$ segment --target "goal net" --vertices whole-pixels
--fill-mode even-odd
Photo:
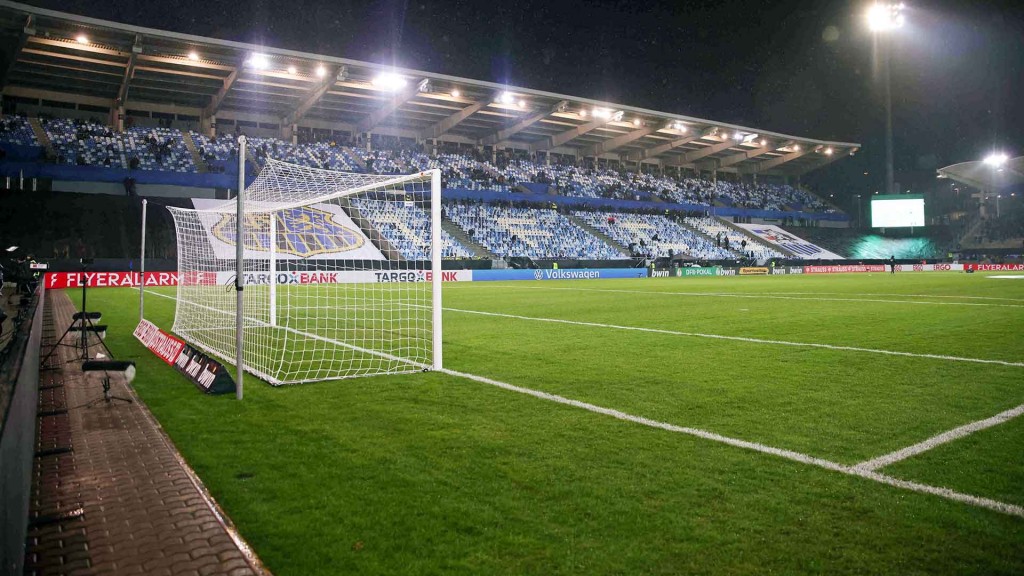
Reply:
[[[237,283],[242,284],[242,367],[275,385],[417,371],[441,367],[440,330],[440,174],[436,170],[404,176],[346,173],[305,167],[268,159],[260,174],[243,192],[240,230],[237,201],[194,200],[195,209],[171,208],[177,235],[179,281],[173,330],[193,345],[235,363],[236,359]],[[241,269],[238,275],[238,237],[242,237]]]

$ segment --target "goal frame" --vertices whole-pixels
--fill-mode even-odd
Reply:
[[[370,350],[344,342],[328,340],[335,344],[404,363],[414,368],[439,371],[443,369],[442,330],[442,279],[441,173],[439,169],[431,169],[349,188],[340,188],[316,197],[281,203],[274,207],[276,211],[305,206],[320,200],[328,200],[340,197],[352,197],[384,187],[400,188],[410,182],[430,183],[430,228],[429,232],[430,258],[429,264],[430,278],[431,355],[428,362],[396,357],[385,352]],[[245,174],[246,142],[244,136],[239,136],[239,185],[234,204],[236,254],[234,270],[235,304],[235,342],[234,359],[226,351],[210,349],[203,342],[193,341],[191,345],[236,363],[236,397],[242,400],[244,375],[246,371],[275,385],[285,383],[245,362],[245,303],[246,275],[244,245],[246,230],[246,197]],[[271,242],[269,259],[270,324],[276,325],[278,312],[276,303],[278,266],[275,242]],[[337,376],[300,381],[307,382],[349,378],[354,376]],[[270,218],[271,226],[276,226],[276,218]],[[382,371],[378,374],[360,374],[355,376],[388,374]]]

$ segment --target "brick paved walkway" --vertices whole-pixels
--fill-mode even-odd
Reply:
[[[104,403],[101,383],[97,376],[82,374],[80,361],[67,362],[82,354],[78,349],[62,346],[42,365],[36,451],[25,573],[44,575],[114,574],[177,575],[227,574],[233,576],[268,574],[215,505],[131,388],[121,378],[113,381],[112,393],[134,401]],[[43,356],[71,322],[74,306],[64,292],[48,292],[44,313]],[[89,352],[93,359],[101,347],[93,345]],[[64,342],[73,343],[71,334]]]

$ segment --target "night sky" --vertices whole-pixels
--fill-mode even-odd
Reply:
[[[32,5],[136,25],[370,61],[632,105],[806,137],[862,143],[862,151],[806,178],[846,196],[884,188],[884,97],[864,16],[868,1],[663,1],[571,2],[551,0],[430,1],[374,0],[201,0],[29,0]],[[907,25],[898,31],[892,65],[896,178],[903,190],[926,191],[935,187],[935,168],[979,158],[996,148],[1016,157],[1024,152],[1024,1],[907,1]]]

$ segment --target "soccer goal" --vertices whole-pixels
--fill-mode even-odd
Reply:
[[[238,201],[194,200],[195,209],[170,208],[176,226],[179,277],[173,330],[190,343],[234,363],[240,354],[244,369],[275,385],[417,371],[441,368],[441,282],[440,173],[436,170],[401,176],[337,172],[295,165],[269,159]]]

